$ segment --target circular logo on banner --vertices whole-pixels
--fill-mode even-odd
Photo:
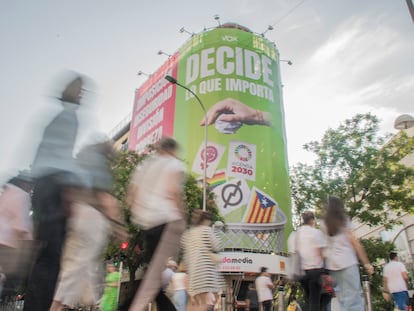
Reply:
[[[209,163],[213,162],[217,159],[218,155],[218,149],[213,146],[208,146],[207,148],[206,155],[207,153],[207,158],[206,162]],[[204,148],[201,153],[201,157],[203,161],[204,159]]]
[[[252,157],[252,152],[246,145],[242,144],[241,144],[236,147],[234,152],[236,157],[241,161],[245,162],[249,161]]]

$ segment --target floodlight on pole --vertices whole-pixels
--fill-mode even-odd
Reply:
[[[181,28],[180,28],[179,32],[182,33],[186,33],[190,35],[190,36],[194,36],[195,34],[190,32],[183,27]]]
[[[149,74],[140,70],[139,70],[137,74],[139,76],[143,75],[148,77],[152,74]]]
[[[157,54],[160,55],[166,55],[169,59],[172,55],[165,52],[161,50],[159,50]]]
[[[284,62],[291,66],[292,64],[293,66],[293,62],[290,60],[281,60],[281,59],[278,61],[283,62]]]
[[[215,13],[214,18],[217,22],[219,27],[221,26],[220,19],[220,17],[217,13],[216,15]]]
[[[274,27],[271,25],[270,24],[267,28],[261,35],[264,37],[265,34],[269,31],[274,30]]]
[[[207,139],[208,130],[207,117],[207,113],[205,108],[201,100],[197,95],[196,93],[191,90],[191,89],[180,83],[173,77],[169,75],[165,75],[165,79],[171,83],[179,86],[186,90],[190,93],[196,98],[200,105],[203,111],[204,115],[204,139],[203,162],[203,178],[202,182],[203,194],[203,198],[202,207],[203,211],[206,211],[206,194],[207,196],[206,189],[207,185],[206,181],[207,169],[207,146],[208,148]]]

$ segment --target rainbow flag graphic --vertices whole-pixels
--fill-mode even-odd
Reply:
[[[211,190],[215,188],[220,185],[224,184],[226,181],[226,177],[224,169],[223,171],[220,171],[216,172],[212,178],[207,178],[206,180]]]
[[[269,196],[263,192],[254,187],[252,190],[250,199],[249,203],[244,222],[247,223],[269,223],[273,221],[275,214],[277,206],[276,201]]]

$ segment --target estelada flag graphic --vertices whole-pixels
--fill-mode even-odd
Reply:
[[[270,223],[274,218],[277,206],[276,201],[266,194],[255,187],[253,187],[249,203],[248,208],[244,222],[247,223]]]

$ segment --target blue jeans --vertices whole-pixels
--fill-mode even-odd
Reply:
[[[187,306],[187,293],[185,289],[181,290],[178,290],[174,292],[173,299],[174,304],[177,311],[185,311]]]
[[[353,266],[346,268],[342,270],[334,271],[330,271],[332,277],[336,283],[338,291],[337,296],[340,307],[341,305],[341,310],[352,311],[359,311],[364,310],[364,303],[362,293],[360,277],[359,272],[358,265],[353,265]]]
[[[396,292],[391,294],[396,305],[399,310],[407,310],[407,306],[409,298],[408,293],[407,291],[402,291],[400,292]]]

